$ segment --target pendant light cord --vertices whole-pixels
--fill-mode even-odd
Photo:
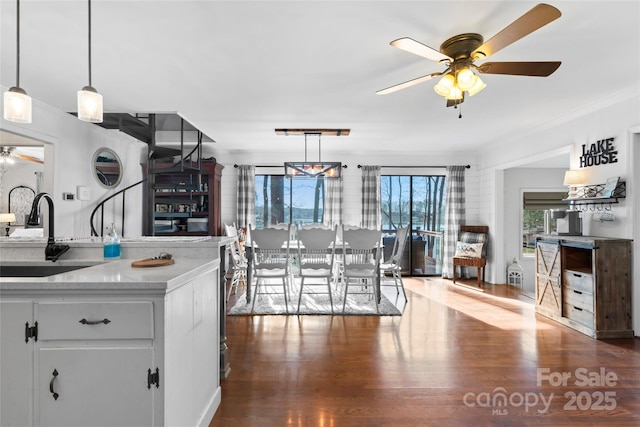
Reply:
[[[89,82],[89,86],[92,87],[92,69],[91,62],[92,64],[91,57],[91,33],[92,35],[91,26],[91,0],[88,0],[88,60]]]
[[[17,10],[16,14],[17,18],[17,34],[16,41],[17,39],[16,58],[16,87],[20,88],[20,30],[20,0],[17,0]]]

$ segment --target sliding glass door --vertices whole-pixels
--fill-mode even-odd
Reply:
[[[418,276],[435,275],[440,275],[442,271],[442,254],[444,218],[445,177],[441,175],[423,175],[417,176],[395,175],[382,175],[381,180],[381,201],[382,223],[385,247],[385,258],[388,258],[395,235],[395,230],[399,227],[409,226],[411,231],[409,235],[410,242],[406,243],[403,261],[403,274]]]

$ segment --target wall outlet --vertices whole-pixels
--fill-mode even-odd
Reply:
[[[91,200],[90,199],[90,191],[88,187],[84,186],[77,186],[77,194],[78,200],[85,201]]]
[[[63,200],[67,201],[71,201],[75,200],[75,195],[72,193],[63,193],[62,196]]]

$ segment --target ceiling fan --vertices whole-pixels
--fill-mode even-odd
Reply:
[[[439,51],[410,38],[406,37],[395,40],[389,43],[393,46],[406,51],[446,65],[446,69],[441,72],[436,72],[383,89],[375,93],[381,95],[391,93],[429,80],[439,76],[443,76],[434,87],[434,91],[446,99],[448,107],[464,103],[465,92],[471,97],[487,86],[474,71],[484,74],[495,74],[544,77],[551,75],[560,65],[561,61],[527,62],[486,62],[477,66],[474,62],[482,60],[560,17],[561,13],[558,9],[547,4],[538,4],[485,42],[482,35],[474,33],[466,33],[453,36],[442,43]]]
[[[24,154],[20,154],[15,152],[16,147],[2,146],[0,149],[0,162],[5,165],[14,163],[14,158],[18,159],[37,163],[44,164],[43,160],[36,157]]]

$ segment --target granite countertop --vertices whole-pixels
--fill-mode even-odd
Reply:
[[[27,290],[31,291],[42,290],[85,290],[89,291],[112,290],[120,290],[127,291],[140,290],[169,292],[205,272],[219,266],[219,259],[213,259],[182,257],[177,257],[172,265],[157,267],[135,268],[130,264],[136,259],[122,259],[114,261],[102,261],[98,264],[68,272],[44,277],[0,277],[0,293],[6,293],[13,290]],[[18,261],[2,263],[6,265],[18,265]],[[51,265],[51,263],[46,264],[29,262],[29,265]],[[77,261],[78,265],[86,265],[85,261]],[[67,260],[67,264],[74,264],[73,260]]]

